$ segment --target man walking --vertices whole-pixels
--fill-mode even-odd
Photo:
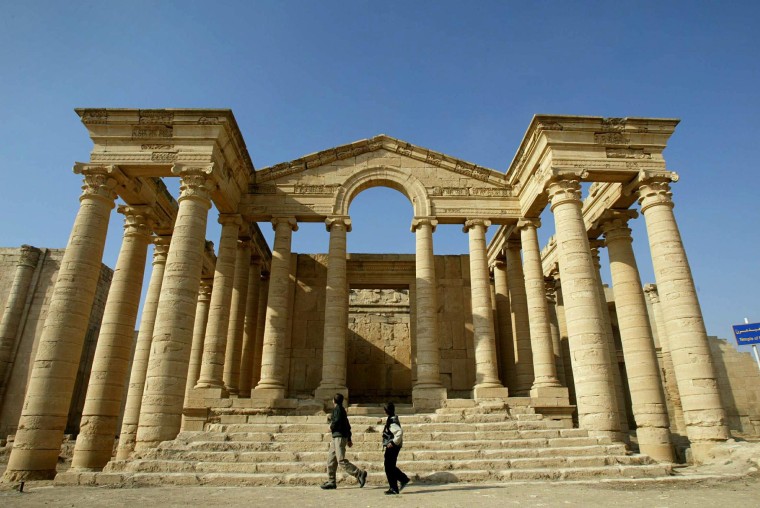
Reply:
[[[321,489],[336,489],[336,473],[339,462],[345,472],[358,480],[360,488],[365,486],[367,475],[367,470],[361,470],[347,460],[345,456],[346,446],[350,447],[354,446],[351,439],[351,428],[346,411],[343,407],[344,396],[340,393],[336,393],[333,399],[334,407],[330,422],[330,430],[332,438],[330,445],[328,457],[328,481],[321,485]]]
[[[391,402],[387,402],[384,407],[387,417],[382,436],[383,440],[384,456],[384,467],[389,486],[389,489],[384,493],[387,495],[397,495],[407,485],[410,480],[407,475],[400,470],[397,466],[397,459],[403,444],[403,429],[401,428],[399,420],[395,413],[395,405]]]

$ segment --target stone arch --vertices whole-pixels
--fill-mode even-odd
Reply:
[[[333,206],[333,213],[337,215],[347,215],[351,202],[361,191],[378,186],[385,186],[397,190],[406,196],[412,204],[415,217],[432,215],[432,207],[425,186],[415,177],[408,172],[397,168],[382,166],[378,166],[360,170],[350,176],[341,186],[337,193]]]

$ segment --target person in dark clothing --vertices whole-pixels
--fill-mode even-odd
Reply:
[[[400,470],[396,465],[398,456],[403,444],[403,430],[400,425],[400,421],[395,413],[395,405],[391,402],[384,404],[384,409],[387,417],[382,436],[383,440],[384,454],[384,467],[389,486],[389,489],[384,493],[387,495],[394,495],[399,494],[410,481],[407,475]]]
[[[330,445],[328,456],[328,481],[321,485],[321,489],[336,489],[336,472],[339,463],[349,475],[354,477],[358,480],[360,488],[365,486],[368,471],[359,469],[349,461],[345,457],[346,446],[350,447],[354,446],[351,439],[351,428],[346,411],[343,407],[344,396],[340,393],[336,393],[333,400],[334,407],[330,421],[330,430],[332,439]]]

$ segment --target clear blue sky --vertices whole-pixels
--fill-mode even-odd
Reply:
[[[760,2],[596,2],[328,1],[50,2],[1,0],[0,5],[0,163],[0,245],[65,246],[78,205],[80,179],[70,171],[74,161],[87,161],[91,143],[73,107],[216,107],[233,109],[257,168],[382,133],[502,171],[506,169],[534,113],[682,118],[665,154],[669,167],[682,176],[673,189],[677,215],[697,284],[709,334],[733,339],[730,326],[747,319],[760,322],[758,174],[757,148],[760,144],[760,51]],[[350,252],[414,252],[410,230],[411,205],[396,191],[372,189],[361,194],[350,208],[355,230],[349,236]],[[328,237],[322,225],[305,225],[294,237],[295,252],[326,252]],[[434,241],[438,253],[466,253],[468,240],[457,226],[440,227]],[[645,283],[654,281],[642,220],[634,226],[638,259]],[[104,261],[113,267],[120,243],[121,220],[114,212]],[[551,216],[544,215],[543,239],[551,233]],[[209,238],[218,244],[218,229],[209,228]],[[271,227],[261,226],[271,239]]]

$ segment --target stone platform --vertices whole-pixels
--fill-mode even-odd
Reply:
[[[546,419],[528,407],[494,410],[488,407],[444,408],[434,413],[401,415],[405,443],[397,465],[418,483],[486,482],[668,477],[672,472],[671,464],[658,464],[645,455],[631,454],[622,443],[613,443],[607,438],[590,437],[585,430],[566,428],[566,422]],[[327,431],[327,415],[220,415],[217,423],[208,423],[203,431],[182,432],[175,440],[162,443],[155,449],[135,454],[129,461],[111,461],[103,472],[70,471],[59,474],[55,479],[57,485],[112,485],[116,486],[197,485],[225,486],[292,485],[317,485],[325,481],[327,453],[330,437]],[[359,467],[368,470],[370,483],[384,482],[381,436],[384,419],[365,406],[358,416],[349,408],[354,446],[348,450],[348,458]],[[339,481],[354,483],[355,479],[340,475]]]

